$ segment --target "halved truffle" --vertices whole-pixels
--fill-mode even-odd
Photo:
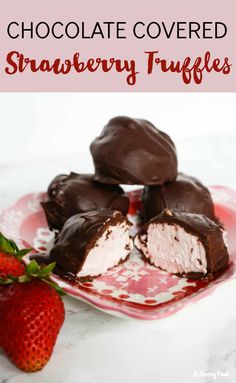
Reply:
[[[78,278],[89,279],[104,273],[109,269],[115,266],[126,259],[129,255],[133,248],[133,241],[129,234],[129,230],[132,225],[120,212],[106,209],[102,209],[99,211],[93,211],[75,215],[67,220],[57,238],[54,246],[50,253],[50,261],[57,261],[57,267],[62,271],[64,275],[68,274]]]
[[[112,184],[129,184],[152,185],[161,185],[169,181],[175,181],[177,174],[177,159],[175,145],[168,135],[158,129],[152,124],[145,120],[126,117],[117,117],[110,120],[101,133],[91,144],[90,149],[93,159],[95,167],[95,180],[103,183]]]
[[[126,215],[129,207],[129,199],[124,193],[123,189],[116,185],[110,185],[102,184],[93,180],[94,176],[90,174],[77,174],[73,172],[68,175],[59,175],[49,184],[48,193],[49,201],[41,203],[45,212],[48,223],[50,229],[55,229],[60,230],[68,218],[76,214],[104,208],[121,211],[122,214]]]
[[[211,277],[219,271],[225,269],[229,261],[229,255],[223,237],[222,229],[214,222],[203,215],[198,214],[194,214],[166,209],[158,216],[149,221],[146,225],[145,233],[135,237],[135,245],[151,263],[160,268],[174,274],[185,275],[196,278]]]
[[[214,207],[210,192],[197,178],[191,177],[179,172],[177,179],[173,182],[167,183],[161,186],[145,186],[143,193],[143,213],[145,222],[158,215],[166,208],[179,210],[191,213],[203,214],[213,220],[215,220]]]

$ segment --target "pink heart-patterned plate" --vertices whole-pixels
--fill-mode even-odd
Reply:
[[[210,188],[215,205],[215,210],[217,215],[227,231],[227,237],[230,255],[230,266],[223,274],[213,281],[196,281],[168,274],[143,261],[139,253],[135,250],[126,262],[115,267],[103,275],[98,277],[91,282],[72,284],[55,275],[51,278],[56,282],[70,295],[114,315],[144,320],[160,319],[171,315],[193,302],[210,294],[217,286],[222,285],[231,280],[235,277],[236,251],[236,238],[235,234],[236,228],[236,191],[220,186]],[[54,234],[49,231],[40,202],[47,199],[46,193],[35,193],[23,197],[12,206],[3,212],[0,219],[0,229],[7,236],[16,240],[23,245],[31,246],[39,253],[47,252],[53,244]],[[138,230],[138,213],[141,203],[141,191],[137,190],[129,193],[131,204],[129,216],[134,223],[134,229]]]

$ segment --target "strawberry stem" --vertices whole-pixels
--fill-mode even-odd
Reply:
[[[33,250],[29,248],[28,248],[20,250],[19,249],[15,242],[12,240],[7,239],[0,231],[0,251],[14,256],[19,260],[20,260],[27,254],[31,251]]]
[[[32,278],[40,279],[49,284],[61,295],[65,294],[63,290],[55,283],[50,280],[50,276],[56,265],[56,261],[44,266],[39,265],[37,261],[34,258],[31,262],[26,265],[25,270],[25,274],[17,277],[8,274],[6,278],[0,278],[0,285],[8,285],[14,283],[14,282],[23,283],[29,282]],[[20,261],[21,261],[23,257],[27,254],[33,250],[28,248],[19,250],[18,245],[17,247],[16,243],[12,240],[7,239],[0,231],[0,251],[12,255]]]

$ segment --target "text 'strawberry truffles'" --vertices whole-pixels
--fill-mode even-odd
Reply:
[[[123,91],[128,92],[151,91],[178,91],[182,92],[217,91],[236,91],[236,55],[234,39],[236,33],[234,1],[230,0],[220,11],[213,0],[200,4],[192,6],[184,0],[171,4],[171,13],[169,3],[162,3],[160,8],[155,0],[133,6],[132,2],[121,1],[112,5],[103,0],[93,5],[92,13],[89,2],[78,9],[78,1],[71,0],[69,6],[61,14],[60,7],[54,7],[52,2],[43,1],[38,4],[27,4],[27,12],[18,3],[12,12],[8,3],[2,13],[0,63],[0,88],[5,91]],[[44,3],[47,14],[41,12]]]

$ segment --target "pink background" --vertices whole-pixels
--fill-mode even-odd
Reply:
[[[0,18],[0,91],[119,91],[131,92],[138,91],[175,91],[179,92],[200,91],[236,91],[235,74],[236,51],[235,44],[236,26],[235,19],[236,9],[235,0],[220,2],[211,0],[205,1],[191,2],[187,0],[167,2],[153,0],[142,2],[121,0],[117,2],[103,0],[91,2],[86,2],[71,0],[65,2],[43,0],[36,2],[27,0],[4,3]],[[75,52],[79,51],[84,59],[91,57],[97,57],[136,58],[140,73],[135,86],[127,86],[125,73],[118,74],[114,71],[105,74],[100,71],[93,74],[86,72],[79,74],[73,71],[68,75],[55,75],[51,73],[40,73],[34,74],[28,71],[11,76],[5,74],[4,69],[6,65],[5,57],[10,50],[17,50],[29,57],[39,59],[46,58],[53,59],[57,57],[66,58],[71,58]],[[127,35],[127,40],[103,39],[83,40],[79,38],[72,40],[66,39],[58,40],[48,38],[44,40],[37,39],[11,40],[6,33],[7,24],[12,21],[30,21],[39,22],[44,21],[51,23],[58,21],[66,22],[73,21],[84,21],[89,25],[93,25],[97,21],[127,21]],[[187,56],[195,57],[204,55],[207,50],[211,51],[213,57],[229,57],[232,64],[231,73],[227,75],[213,73],[205,74],[202,85],[184,85],[180,75],[168,73],[164,74],[158,70],[151,76],[146,75],[146,60],[143,51],[159,50],[161,57],[178,60]],[[140,40],[133,38],[131,31],[132,25],[139,20],[146,22],[155,21],[159,22],[164,21],[222,21],[228,26],[228,34],[224,39],[212,40],[178,40],[162,38],[154,40],[148,38]]]

